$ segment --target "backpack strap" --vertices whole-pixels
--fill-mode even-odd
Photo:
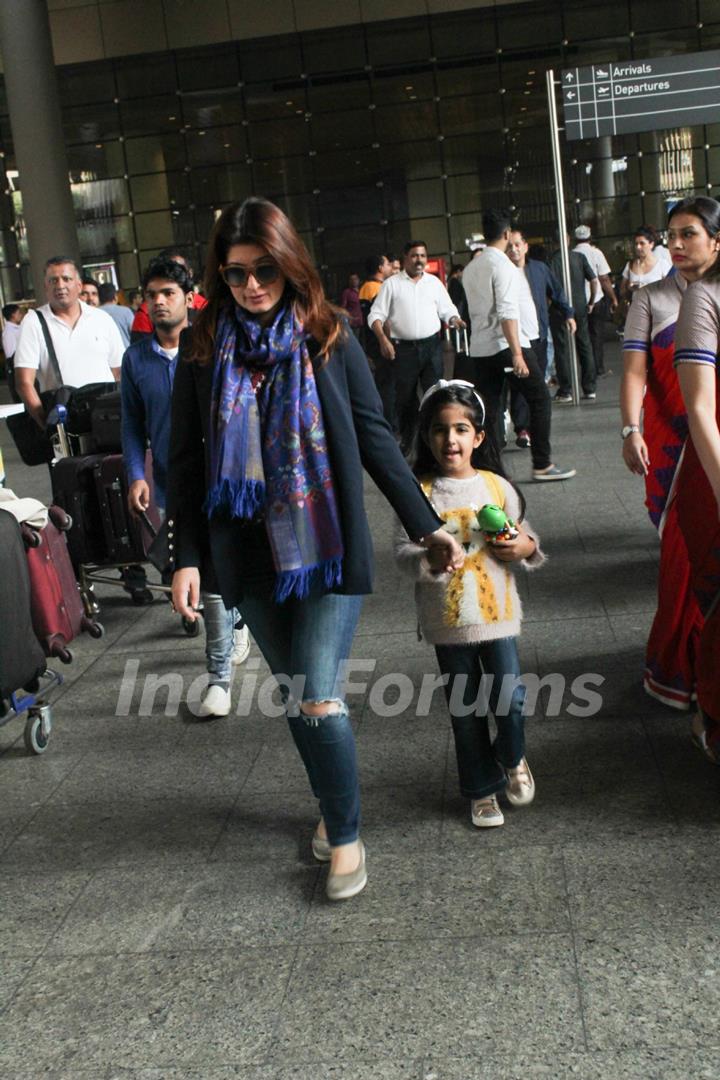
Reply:
[[[39,321],[52,367],[59,387],[63,386],[63,379],[62,374],[54,346],[46,320],[42,313],[36,309],[35,312]]]

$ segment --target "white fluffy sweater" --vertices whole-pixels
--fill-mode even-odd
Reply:
[[[510,484],[500,477],[480,471],[471,478],[457,479],[435,476],[422,485],[446,528],[466,550],[464,567],[452,573],[433,573],[429,568],[425,549],[411,541],[400,523],[396,521],[394,544],[395,556],[399,566],[415,580],[415,594],[420,627],[424,637],[430,644],[468,644],[519,635],[522,609],[512,568],[517,564],[501,562],[495,558],[477,523],[475,512],[487,503],[502,505],[507,515],[517,522],[520,512],[518,495]],[[536,549],[530,557],[519,564],[532,570],[546,561],[537,536],[525,521],[524,528],[536,542]]]

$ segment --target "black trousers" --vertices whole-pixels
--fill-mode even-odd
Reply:
[[[530,424],[530,413],[526,400],[517,387],[510,387],[510,412],[513,425],[516,434],[522,431],[529,430]],[[547,339],[536,339],[531,342],[531,348],[535,355],[541,372],[545,379],[547,368]]]
[[[588,317],[586,313],[575,314],[576,327],[575,342],[581,370],[581,386],[584,394],[595,393],[597,380],[595,362],[589,332]],[[572,392],[570,349],[564,318],[559,319],[551,313],[551,325],[555,350],[555,361],[559,393],[566,394]]]
[[[414,341],[402,340],[393,340],[395,351],[395,360],[387,363],[394,379],[395,408],[403,452],[407,453],[411,447],[419,408],[417,389],[419,384],[423,392],[442,377],[442,341],[439,333],[427,338]]]
[[[529,428],[531,439],[531,452],[533,468],[539,470],[547,468],[551,463],[550,429],[552,409],[551,398],[537,359],[532,349],[523,349],[523,354],[530,373],[527,377],[522,378],[511,373],[506,374],[503,369],[511,366],[511,354],[508,348],[492,356],[475,358],[475,385],[484,401],[487,413],[487,424],[496,434],[498,441],[502,446],[502,410],[501,405],[504,385],[506,378],[511,390],[516,389],[526,401],[529,411]]]

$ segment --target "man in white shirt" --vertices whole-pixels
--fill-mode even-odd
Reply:
[[[442,376],[441,320],[461,329],[465,326],[445,287],[438,278],[425,272],[427,261],[427,245],[422,241],[412,241],[404,246],[404,270],[387,278],[376,296],[368,317],[368,325],[378,340],[382,364],[387,365],[387,372],[394,384],[395,406],[403,450],[410,450],[418,409],[417,386],[419,382],[424,392]]]
[[[80,299],[82,282],[80,270],[73,260],[64,256],[55,256],[46,263],[44,283],[47,303],[35,311],[30,310],[23,321],[15,357],[16,388],[28,412],[40,426],[44,426],[44,409],[34,384],[37,377],[40,393],[63,385],[77,388],[93,383],[119,381],[124,347],[116,324],[102,312],[83,303]],[[61,376],[58,380],[46,343],[38,313],[44,317],[59,365]]]
[[[618,300],[612,285],[611,269],[605,256],[599,247],[590,243],[591,231],[587,225],[582,225],[575,229],[574,236],[577,242],[573,250],[584,254],[596,274],[602,291],[600,298],[596,300],[589,312],[588,319],[589,334],[598,378],[611,374],[604,369],[604,345],[605,327],[608,311],[614,312],[618,305]],[[589,305],[592,298],[591,284],[586,281],[586,298]]]
[[[475,360],[475,384],[485,403],[489,428],[498,438],[502,412],[500,407],[505,379],[523,395],[530,411],[530,438],[534,481],[565,480],[575,475],[575,469],[561,469],[552,462],[550,440],[552,405],[547,385],[531,347],[529,333],[538,326],[529,286],[523,300],[523,285],[528,286],[522,273],[505,254],[511,236],[511,221],[505,213],[489,209],[482,215],[482,226],[487,248],[464,268],[463,280],[472,330],[470,354]]]

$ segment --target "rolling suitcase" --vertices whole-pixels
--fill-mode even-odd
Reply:
[[[85,613],[64,534],[70,529],[71,519],[60,507],[50,507],[48,524],[40,531],[26,525],[21,528],[27,551],[27,561],[30,579],[32,621],[36,637],[40,642],[46,656],[59,658],[63,663],[71,663],[72,655],[67,646],[84,630],[94,637],[102,636],[102,626],[89,618]]]
[[[45,657],[34,632],[31,616],[30,581],[21,528],[14,516],[6,510],[0,510],[0,618],[4,628],[0,635],[0,715],[4,712],[10,695],[22,688],[32,690],[37,689],[37,680],[46,668]]]
[[[57,460],[51,468],[53,502],[67,513],[73,521],[66,535],[71,561],[76,572],[82,564],[99,564],[110,561],[106,546],[105,533],[96,485],[95,466],[104,459],[102,455],[87,455],[79,457],[68,457]]]
[[[117,453],[121,452],[121,394],[120,389],[97,398],[93,404],[91,418],[93,444],[95,449],[99,452],[103,451]]]
[[[140,521],[131,515],[128,508],[128,489],[122,455],[106,455],[98,460],[94,467],[96,487],[104,532],[105,546],[110,563],[134,564],[146,561],[152,537],[142,526]],[[151,493],[151,505],[147,513],[154,527],[159,530],[160,521],[152,499],[152,483],[151,454],[147,453],[145,471]]]

